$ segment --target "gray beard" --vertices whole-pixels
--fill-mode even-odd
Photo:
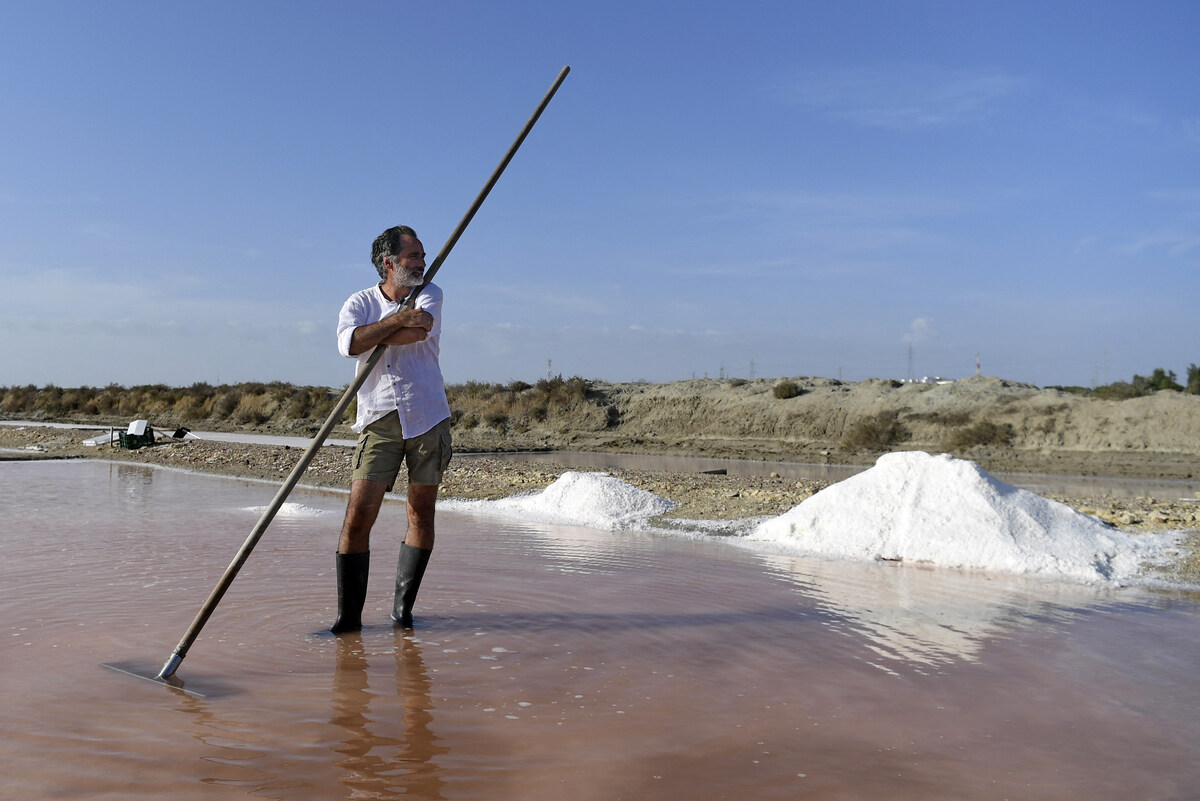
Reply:
[[[393,281],[394,285],[410,289],[421,284],[424,270],[393,270]]]

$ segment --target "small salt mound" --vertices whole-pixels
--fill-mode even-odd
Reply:
[[[1128,535],[1066,506],[999,481],[972,462],[920,452],[884,454],[871,469],[826,488],[783,515],[761,523],[747,539],[788,545],[803,553],[846,559],[915,561],[949,567],[1032,574],[1092,582],[1124,582],[1136,576],[1140,563],[1165,556],[1174,538],[1169,536]]]
[[[448,506],[453,509],[490,511],[543,523],[584,526],[606,530],[619,530],[635,527],[673,508],[673,503],[604,473],[565,472],[552,484],[540,492],[493,501],[462,502]]]
[[[329,513],[325,510],[307,506],[299,503],[285,502],[276,513],[276,517],[297,518],[316,518],[325,516]],[[256,507],[247,507],[246,510],[260,515],[265,512],[268,507],[264,506],[258,506]]]

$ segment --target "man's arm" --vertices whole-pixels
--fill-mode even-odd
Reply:
[[[423,341],[434,325],[434,317],[422,308],[398,312],[376,322],[356,327],[351,334],[349,356],[355,356],[372,349],[381,344],[390,345],[403,345]]]

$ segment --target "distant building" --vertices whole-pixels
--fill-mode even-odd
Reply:
[[[926,384],[935,384],[939,385],[955,383],[956,379],[947,379],[935,376],[926,376],[919,379],[907,379],[901,382],[903,383]]]

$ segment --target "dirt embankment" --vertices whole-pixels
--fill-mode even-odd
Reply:
[[[574,379],[502,386],[471,383],[450,388],[454,436],[460,449],[484,451],[541,450],[599,451],[844,464],[871,464],[880,453],[907,448],[948,453],[973,460],[992,471],[1183,479],[1200,477],[1200,396],[1167,391],[1125,400],[1106,400],[992,378],[970,378],[947,384],[910,384],[881,380],[850,382],[818,378],[743,380],[706,379],[658,384],[612,384]],[[194,390],[158,387],[106,390],[70,407],[66,397],[84,390],[58,391],[59,396],[22,400],[20,388],[9,392],[1,405],[8,418],[123,426],[135,417],[146,417],[160,431],[182,426],[199,430],[235,431],[312,436],[340,393],[330,389],[273,384],[215,388],[198,396]],[[345,421],[332,432],[335,437],[354,438]]]
[[[735,381],[698,380],[658,384],[594,384],[588,397],[588,407],[572,416],[547,416],[545,420],[505,425],[503,433],[482,424],[455,433],[459,441],[483,448],[540,448],[676,454],[763,460],[870,464],[881,451],[915,449],[948,453],[975,460],[988,470],[1160,478],[1193,478],[1200,475],[1200,397],[1168,391],[1122,401],[1108,401],[991,378],[973,378],[937,385],[875,380],[852,383],[816,378],[790,380],[797,395],[776,397],[777,380]]]

